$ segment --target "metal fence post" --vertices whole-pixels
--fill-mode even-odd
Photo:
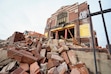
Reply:
[[[98,74],[97,68],[96,55],[95,43],[94,38],[93,30],[92,19],[90,13],[90,8],[88,4],[89,17],[90,22],[90,26],[91,38],[91,42],[93,51],[94,57],[95,70],[95,73]]]
[[[105,32],[107,43],[108,47],[109,51],[108,49],[108,54],[111,60],[111,55],[110,57],[111,53],[111,49],[109,40],[107,30],[105,21],[102,8],[101,1],[99,1],[100,11],[101,9],[101,14],[103,22]]]

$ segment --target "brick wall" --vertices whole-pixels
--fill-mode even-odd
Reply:
[[[80,5],[77,3],[71,5],[63,6],[54,13],[52,14],[50,18],[47,19],[47,25],[51,22],[49,20],[53,21],[52,22],[51,25],[52,27],[56,25],[57,20],[56,19],[58,14],[65,11],[66,12],[68,13],[68,22],[72,21],[78,18],[78,5],[79,7],[79,12],[84,11],[82,10],[87,10],[87,3],[86,2],[82,3]]]

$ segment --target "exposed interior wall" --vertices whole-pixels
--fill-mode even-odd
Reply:
[[[55,33],[57,32],[52,32],[53,37],[55,40]]]
[[[61,35],[63,38],[65,34],[65,30],[60,30],[62,31],[58,31],[58,38],[61,39]]]
[[[61,39],[61,36],[65,38],[65,29],[58,31],[58,39]],[[73,36],[74,37],[75,36],[74,32],[74,28],[71,28],[69,29]],[[67,39],[68,39],[72,38],[69,32],[67,30]],[[56,32],[52,32],[52,35],[55,40],[55,38]]]
[[[74,28],[70,28],[72,29],[69,29],[73,36],[74,37],[75,36],[74,32]],[[69,32],[67,31],[68,32],[67,37],[68,39],[72,38]]]

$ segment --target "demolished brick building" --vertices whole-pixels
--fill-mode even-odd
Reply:
[[[51,17],[47,19],[47,24],[45,30],[45,35],[48,37],[52,36],[55,39],[60,39],[61,37],[61,36],[65,38],[65,39],[69,39],[73,37],[72,36],[75,38],[76,38],[76,39],[79,43],[83,43],[89,46],[90,46],[91,42],[90,44],[91,40],[90,42],[91,38],[90,40],[91,37],[90,32],[90,27],[89,23],[90,23],[88,16],[87,18],[88,12],[88,6],[87,2],[84,2],[80,4],[77,3],[70,5],[63,6],[59,9],[53,14],[52,15]],[[98,45],[96,34],[96,33],[94,30],[95,42],[96,42],[95,45]],[[72,35],[71,37],[70,33],[72,33]]]
[[[25,31],[24,33],[16,32],[6,40],[4,41],[0,41],[0,74],[95,74],[94,65],[93,51],[94,50],[86,46],[88,44],[90,44],[89,22],[89,18],[88,18],[82,15],[85,14],[86,14],[87,8],[87,3],[85,2],[83,3],[78,5],[78,3],[72,5],[64,6],[55,13],[54,13],[51,18],[48,19],[47,24],[45,31],[46,36],[48,33],[49,38],[47,38],[43,35],[39,33],[30,31]],[[98,64],[98,73],[101,74],[110,74],[111,72],[111,63],[110,65],[111,60],[109,58],[108,60],[107,48],[96,48],[96,55],[97,59],[96,60]],[[65,40],[68,39],[73,38],[73,36],[76,40],[75,41],[86,44],[86,45],[79,44],[76,44],[69,40]],[[57,17],[52,17],[55,16],[56,16],[57,14]],[[68,11],[65,10],[67,9]],[[77,19],[79,18],[80,20]],[[54,39],[51,38],[53,37]],[[80,17],[79,15],[80,13]]]

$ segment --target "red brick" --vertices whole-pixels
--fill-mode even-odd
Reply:
[[[26,45],[32,45],[33,42],[32,41],[30,38],[26,38]]]
[[[47,52],[47,59],[50,59],[52,55],[52,54],[57,55],[59,54],[55,52]]]
[[[50,68],[55,67],[59,65],[59,61],[52,59],[48,59],[48,61],[47,68],[50,69]]]
[[[75,65],[71,65],[70,62],[68,65],[72,71],[73,68],[78,68],[79,71],[82,67],[85,67],[85,64],[83,63],[79,63]]]
[[[77,63],[76,52],[75,54],[74,50],[71,50],[67,51],[68,56],[70,61],[72,65],[75,65]]]
[[[29,65],[26,63],[20,63],[20,67],[24,70],[27,71],[29,70]]]
[[[24,72],[22,73],[24,74],[28,74],[30,73]]]
[[[40,68],[37,62],[35,62],[31,64],[30,67],[30,74],[40,74]]]
[[[30,51],[32,52],[32,54],[37,58],[38,58],[39,61],[41,58],[39,52],[35,49]]]
[[[80,73],[81,74],[89,74],[89,72],[84,63],[80,63],[75,65],[68,64],[71,70],[75,69],[76,68]]]
[[[16,32],[8,39],[8,40],[10,44],[15,43],[13,42],[21,41],[25,40],[25,38],[23,34],[24,33]]]
[[[89,74],[88,70],[85,66],[80,68],[79,69],[80,73],[83,74]]]
[[[11,73],[12,74],[23,74],[25,71],[20,67],[18,68]]]
[[[20,50],[20,52],[25,54],[33,56],[33,54],[32,53],[25,50]]]
[[[42,44],[39,40],[37,47],[37,51],[40,53],[42,46]]]
[[[64,52],[61,53],[61,55],[67,64],[69,63],[69,59],[67,54],[65,50]]]
[[[45,57],[41,59],[40,62],[41,63],[45,63],[46,59],[46,57]]]
[[[27,54],[22,53],[18,50],[13,49],[9,49],[8,52],[8,56],[11,58],[13,58],[21,62],[30,64],[38,60],[39,59],[35,57]],[[18,60],[18,56],[20,56],[19,58]]]
[[[67,64],[70,70],[74,69],[73,68],[72,66],[74,66],[70,64],[72,63],[69,63]]]
[[[9,58],[15,59],[19,61],[20,63],[22,59],[22,55],[21,55],[15,52],[18,51],[14,49],[16,48],[11,48],[13,49],[9,49],[7,53]]]
[[[77,68],[74,68],[72,69],[70,74],[81,74]]]

